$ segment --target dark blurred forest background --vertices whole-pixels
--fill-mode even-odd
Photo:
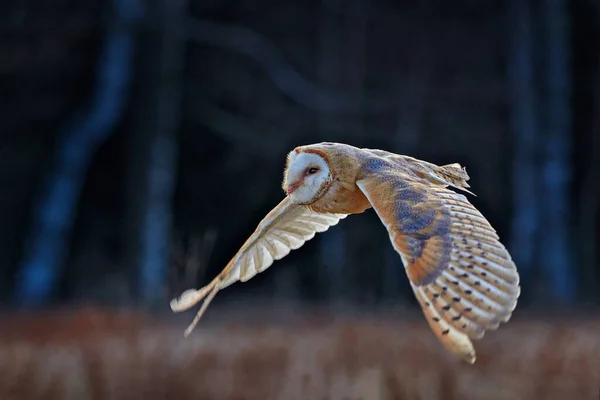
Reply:
[[[366,0],[273,1],[261,0],[126,0],[46,1],[10,0],[0,5],[0,114],[0,300],[6,310],[27,310],[66,305],[93,304],[122,308],[140,307],[158,313],[170,314],[169,300],[186,289],[203,286],[220,271],[268,211],[284,197],[281,185],[285,156],[295,146],[323,141],[335,141],[405,154],[440,164],[456,162],[467,167],[474,196],[468,198],[491,222],[515,259],[522,278],[522,297],[516,312],[531,309],[543,312],[597,307],[600,299],[600,5],[597,0],[417,0],[410,1]],[[236,303],[236,310],[259,302],[265,310],[285,305],[373,309],[416,306],[403,267],[374,211],[344,220],[247,283],[235,285],[220,293],[204,318],[213,318],[220,307]]]
[[[476,196],[470,199],[495,226],[517,262],[523,278],[523,303],[566,304],[599,300],[600,122],[599,9],[596,1],[376,1],[162,1],[117,0],[111,2],[54,0],[41,3],[14,1],[2,5],[2,113],[0,233],[1,297],[5,305],[45,305],[57,302],[153,303],[161,308],[182,289],[202,285],[219,272],[265,214],[284,196],[280,186],[286,153],[297,145],[323,141],[336,141],[411,155],[436,163],[458,162],[467,167]],[[401,262],[374,212],[366,212],[321,235],[259,277],[220,294],[296,302],[337,301],[371,305],[382,302],[406,302],[412,298]]]

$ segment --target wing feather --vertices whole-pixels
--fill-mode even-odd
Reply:
[[[173,311],[178,312],[186,310],[205,299],[203,304],[195,319],[185,332],[186,336],[190,333],[218,291],[238,281],[245,282],[268,268],[277,260],[284,258],[293,250],[298,249],[317,234],[325,231],[338,223],[341,219],[346,218],[348,214],[326,214],[313,212],[308,206],[293,204],[287,196],[260,222],[257,228],[223,270],[207,285],[200,289],[190,289],[181,294],[179,298],[173,299],[170,304]]]
[[[415,295],[433,332],[443,345],[454,354],[470,363],[475,361],[475,351],[470,339],[479,339],[489,330],[497,329],[501,322],[507,322],[516,306],[520,291],[518,273],[509,253],[500,241],[496,232],[482,214],[463,196],[446,188],[447,180],[437,184],[430,179],[420,180],[403,173],[399,169],[390,167],[381,169],[356,183],[368,199],[388,231],[393,246],[400,255]]]

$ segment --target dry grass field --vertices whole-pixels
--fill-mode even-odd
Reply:
[[[335,318],[312,316],[285,323],[204,323],[186,340],[182,335],[191,313],[175,323],[136,315],[132,313],[90,309],[82,309],[34,315],[4,315],[0,332],[0,400],[35,399],[138,399],[265,400],[269,399],[348,400],[401,400],[540,399],[575,400],[600,399],[600,320],[587,320],[583,318],[526,321],[517,319],[476,343],[479,358],[472,367],[454,359],[436,342],[423,318],[376,317],[372,316]]]

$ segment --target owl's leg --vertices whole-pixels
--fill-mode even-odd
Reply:
[[[179,298],[173,299],[170,303],[171,309],[175,312],[180,312],[189,309],[204,299],[203,303],[199,311],[193,321],[184,333],[185,338],[189,335],[204,313],[210,303],[213,299],[220,288],[217,284],[217,280],[215,279],[209,284],[198,290],[194,289],[190,289],[181,294]]]
[[[219,286],[215,285],[204,300],[202,305],[200,309],[192,322],[188,327],[184,333],[184,337],[190,336],[189,335],[203,315],[210,303],[213,299],[219,290]]]

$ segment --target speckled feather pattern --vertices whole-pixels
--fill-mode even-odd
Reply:
[[[388,231],[391,243],[400,256],[415,295],[434,334],[447,349],[463,360],[473,364],[476,357],[471,339],[481,339],[487,330],[493,330],[510,319],[520,294],[519,279],[515,264],[488,221],[472,206],[464,195],[449,189],[450,187],[467,192],[469,176],[458,163],[439,166],[409,157],[374,149],[361,149],[343,144],[326,142],[296,148],[288,155],[286,169],[291,175],[284,174],[283,188],[303,178],[302,171],[309,169],[311,161],[323,171],[302,189],[302,202],[289,195],[261,221],[256,230],[218,276],[209,284],[198,290],[189,290],[170,303],[173,311],[182,311],[205,299],[201,309],[186,333],[190,332],[216,293],[234,282],[248,280],[311,239],[318,233],[328,229],[350,214],[359,214],[372,207]],[[317,156],[299,157],[300,153],[309,153]],[[296,163],[290,170],[290,162]]]
[[[394,165],[394,161],[401,159],[394,155],[389,157],[389,162],[367,161],[370,171],[357,184],[366,194],[377,213],[388,230],[392,243],[402,259],[413,290],[431,328],[442,344],[459,357],[470,363],[475,362],[476,354],[470,339],[481,339],[486,330],[496,330],[501,322],[507,322],[511,316],[520,294],[519,279],[515,264],[488,221],[468,201],[465,196],[445,188],[449,183],[461,189],[467,187],[459,178],[469,178],[465,171],[456,164],[452,164],[451,173],[440,174],[439,182],[430,178],[425,164],[421,164],[415,173],[406,173],[401,166]]]

